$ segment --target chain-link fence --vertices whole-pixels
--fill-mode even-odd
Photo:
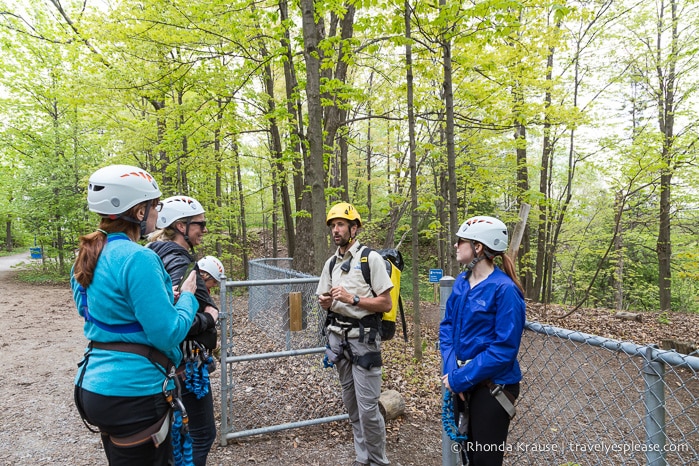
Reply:
[[[345,419],[347,416],[337,395],[340,391],[338,379],[333,370],[325,368],[322,361],[326,342],[322,332],[325,316],[317,302],[315,291],[319,278],[291,270],[291,259],[260,259],[249,262],[249,280],[237,282],[227,281],[221,288],[221,336],[222,352],[221,385],[222,396],[220,437],[222,445],[235,438]]]
[[[508,439],[511,449],[508,453],[511,464],[650,465],[682,465],[699,464],[699,358],[663,350],[528,322],[520,351],[520,360],[524,374],[521,397],[517,402],[519,414],[515,419]]]
[[[654,466],[699,464],[699,357],[595,336],[527,321],[518,357],[523,373],[520,396],[516,404],[518,413],[512,422],[506,445],[500,447],[505,450],[505,464],[520,465],[645,465]],[[442,465],[447,466],[460,464],[458,449],[448,438],[444,437]],[[441,283],[442,314],[454,280],[447,276]]]

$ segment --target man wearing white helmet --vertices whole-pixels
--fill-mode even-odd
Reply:
[[[208,375],[209,367],[214,368],[211,353],[217,346],[217,336],[216,323],[218,316],[218,310],[201,275],[197,273],[197,282],[196,297],[199,304],[199,308],[189,332],[183,342],[184,362],[179,371],[183,382],[182,398],[189,417],[189,429],[193,443],[193,458],[195,466],[204,466],[211,447],[216,437],[216,430],[212,395]],[[179,284],[186,271],[197,266],[194,248],[202,243],[203,237],[207,231],[204,207],[195,199],[187,196],[177,195],[165,199],[157,221],[158,230],[149,237],[152,242],[146,245],[159,255],[175,286]]]
[[[519,394],[519,384],[522,376],[517,357],[525,321],[525,305],[522,288],[516,274],[514,264],[506,254],[508,237],[506,224],[493,217],[477,216],[464,221],[457,233],[456,259],[467,268],[456,279],[446,306],[445,315],[440,325],[440,348],[443,364],[441,382],[452,395],[455,415],[454,422],[460,434],[468,438],[461,444],[464,463],[476,466],[502,465],[510,419],[515,415],[514,402]],[[497,257],[501,258],[504,271],[492,262]]]
[[[158,212],[162,204],[158,202],[161,193],[153,177],[141,168],[124,165],[112,165],[96,171],[89,179],[87,198],[89,209],[102,216],[97,231],[80,237],[79,251],[71,275],[71,286],[79,314],[85,319],[84,334],[90,342],[75,378],[75,404],[85,422],[98,427],[109,464],[128,464],[134,466],[170,465],[173,457],[170,427],[171,411],[167,396],[171,395],[175,387],[175,381],[165,375],[183,359],[179,344],[189,330],[198,306],[194,293],[196,289],[196,274],[191,274],[183,281],[179,298],[175,304],[171,280],[158,256],[152,251],[135,242],[154,229]]]

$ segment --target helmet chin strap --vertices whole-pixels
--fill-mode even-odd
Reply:
[[[348,240],[338,245],[340,248],[346,250],[347,246],[351,245],[356,238],[356,234],[354,237],[351,235],[351,226],[350,229],[350,236]]]
[[[145,208],[145,212],[142,220],[139,220],[133,217],[126,215],[119,215],[114,218],[120,218],[126,221],[133,223],[138,224],[140,228],[140,238],[144,240],[147,236],[146,232],[147,226],[147,221],[151,207],[151,203],[152,202],[148,201]]]
[[[184,238],[187,243],[190,247],[190,248],[192,255],[196,255],[194,248],[194,246],[190,239],[188,234],[190,225],[191,219],[188,219],[185,225],[185,231],[183,235]]]
[[[466,265],[466,269],[471,272],[473,268],[477,263],[486,258],[492,261],[498,254],[492,252],[489,248],[483,245],[483,254],[474,258],[470,263]],[[469,240],[473,251],[473,255],[476,256],[475,242],[473,240]]]
[[[146,203],[146,207],[145,212],[143,218],[139,223],[140,227],[140,233],[141,239],[143,239],[147,237],[146,231],[147,227],[147,222],[152,204],[153,203],[149,201]]]
[[[473,252],[474,258],[474,259],[465,266],[468,271],[472,271],[474,266],[479,262],[485,258],[486,257],[482,255],[480,256],[476,256],[476,252],[475,243],[473,240],[469,240]]]

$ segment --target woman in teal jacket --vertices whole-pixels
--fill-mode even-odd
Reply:
[[[110,465],[167,465],[172,463],[173,453],[169,430],[170,403],[163,394],[175,385],[167,373],[171,366],[179,364],[182,354],[179,345],[189,330],[198,306],[195,296],[196,277],[194,272],[184,281],[176,303],[171,280],[157,254],[135,242],[154,230],[161,192],[152,176],[140,168],[123,165],[112,165],[99,170],[90,177],[87,196],[89,209],[101,216],[99,228],[94,232],[81,237],[78,255],[72,271],[71,284],[79,313],[85,320],[84,331],[89,343],[75,379],[75,403],[86,423],[96,426],[101,434],[104,449]]]
[[[522,377],[517,357],[525,321],[525,305],[522,288],[516,275],[512,261],[504,254],[508,242],[507,227],[494,217],[478,216],[464,222],[457,233],[456,254],[458,262],[466,266],[466,270],[457,277],[446,305],[445,315],[440,325],[440,348],[443,363],[442,380],[444,387],[454,394],[456,421],[459,432],[469,438],[462,445],[462,455],[467,456],[471,466],[501,465],[510,421],[514,413],[513,402],[519,394],[519,383]],[[502,257],[504,272],[492,262],[497,255]]]

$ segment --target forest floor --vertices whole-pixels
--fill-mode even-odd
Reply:
[[[106,464],[98,436],[88,431],[74,408],[72,394],[73,378],[85,344],[82,328],[68,285],[31,285],[17,281],[15,263],[29,263],[28,253],[16,256],[0,257],[0,326],[3,330],[0,342],[0,363],[4,373],[0,383],[3,395],[0,399],[0,465],[85,465]],[[420,303],[424,357],[420,363],[413,361],[411,344],[405,344],[399,336],[384,345],[386,376],[383,389],[397,389],[404,397],[406,406],[405,415],[387,422],[387,454],[393,465],[437,466],[441,464],[441,434],[439,368],[439,355],[435,348],[439,318],[439,306],[434,303]],[[354,459],[350,425],[345,421],[267,434],[229,442],[226,446],[215,444],[209,457],[209,465],[240,465],[273,464],[335,466],[351,464]],[[612,311],[603,309],[581,309],[565,319],[555,318],[568,310],[562,307],[547,307],[529,304],[528,319],[568,329],[641,344],[661,344],[665,340],[672,339],[696,345],[699,332],[699,314],[677,314],[643,313],[641,322],[617,319]],[[219,384],[212,375],[215,404],[220,405]]]

